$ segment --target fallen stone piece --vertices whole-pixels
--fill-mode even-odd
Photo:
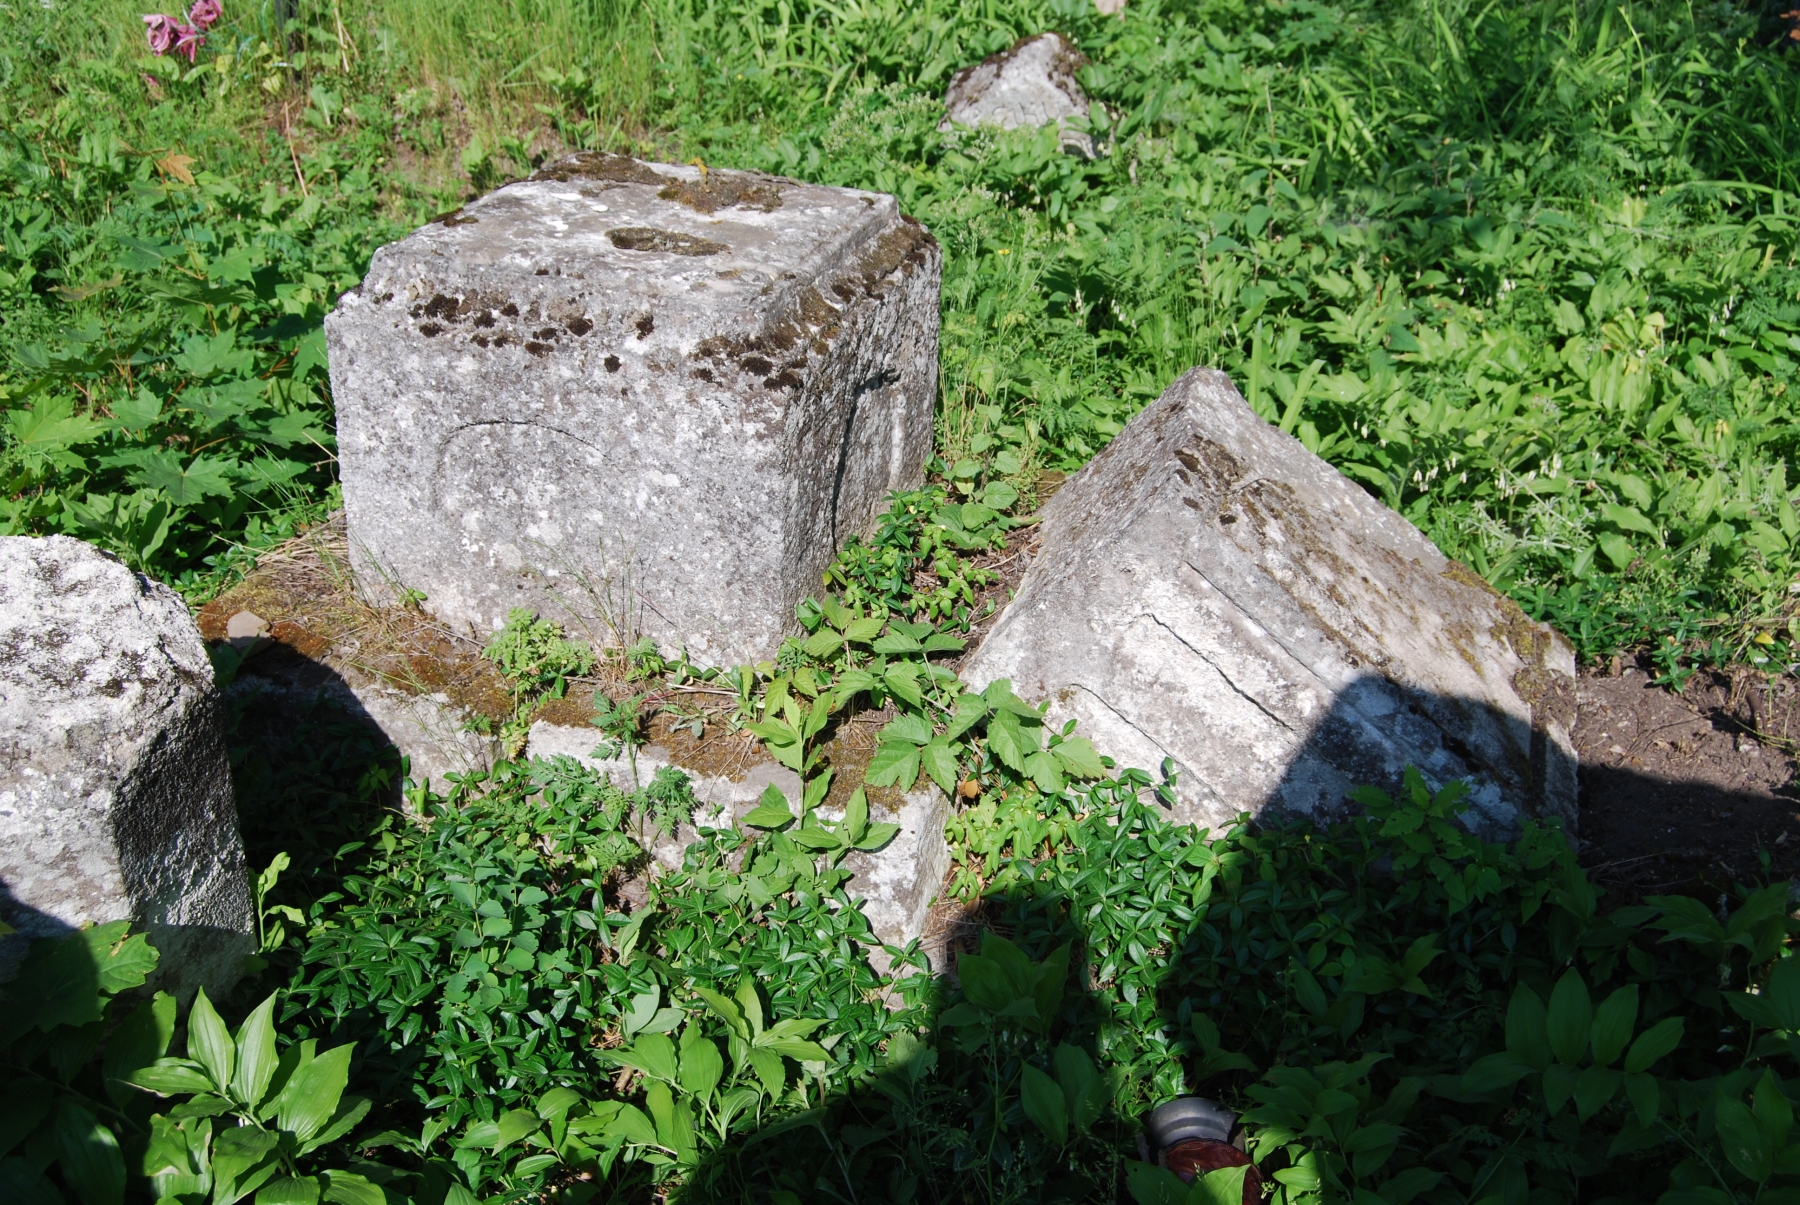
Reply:
[[[1435,784],[1468,777],[1473,787],[1465,822],[1492,836],[1513,830],[1521,817],[1555,818],[1573,835],[1576,823],[1576,757],[1568,735],[1574,709],[1574,658],[1568,642],[1436,549],[1417,529],[1251,410],[1223,373],[1194,369],[1179,379],[1054,496],[1042,511],[1041,548],[1010,605],[962,671],[975,688],[1005,677],[1024,698],[1050,700],[1053,723],[1078,718],[1081,731],[1121,764],[1157,772],[1168,757],[1177,773],[1175,817],[1220,830],[1242,812],[1327,818],[1343,813],[1345,791],[1364,782],[1394,790],[1406,765],[1415,765]]]
[[[363,285],[344,296],[326,323],[349,536],[361,576],[425,594],[424,608],[442,619],[489,632],[521,605],[576,629],[628,642],[645,635],[712,665],[772,658],[838,547],[876,522],[889,492],[918,484],[932,443],[941,255],[935,241],[887,195],[811,185],[754,173],[652,164],[605,154],[580,154],[507,186],[377,252]]]
[[[947,797],[927,780],[891,808],[872,805],[871,820],[898,824],[900,831],[891,842],[876,852],[851,851],[841,864],[853,873],[846,894],[862,901],[862,910],[878,939],[900,948],[922,935],[931,903],[949,868],[950,859],[944,831],[949,809]],[[728,828],[754,809],[768,785],[779,787],[797,811],[802,792],[800,779],[793,771],[770,762],[757,762],[736,776],[700,773],[686,767],[701,807],[694,817],[695,825]],[[668,749],[652,744],[636,750],[635,767],[629,757],[596,758],[593,754],[602,739],[597,731],[539,722],[532,725],[527,754],[540,759],[566,754],[626,790],[650,781],[660,767],[677,764]],[[684,824],[677,833],[659,834],[650,852],[667,869],[679,869],[687,846],[700,838],[696,826]],[[817,814],[829,821],[842,819],[842,813],[822,806]],[[878,949],[869,955],[885,969],[885,958]]]
[[[86,924],[131,919],[161,954],[153,985],[187,995],[200,985],[220,996],[236,981],[251,947],[252,920],[247,876],[211,664],[181,597],[80,540],[0,537],[0,916],[19,933],[0,942],[0,961],[14,967],[29,939],[59,935]]]
[[[1009,130],[1057,124],[1061,128],[1059,138],[1064,150],[1075,150],[1091,159],[1096,152],[1090,135],[1067,126],[1070,119],[1088,117],[1089,100],[1073,75],[1087,60],[1059,34],[1052,32],[1025,39],[975,65],[961,69],[952,78],[945,95],[946,117],[940,129],[947,131],[954,125],[996,127]]]

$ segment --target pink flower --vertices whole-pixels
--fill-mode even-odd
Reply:
[[[149,48],[153,54],[159,57],[168,53],[176,44],[179,26],[173,18],[165,14],[145,14],[142,18],[147,27],[146,33]]]
[[[197,29],[203,32],[222,17],[222,5],[220,0],[195,0],[188,12],[189,21]]]
[[[194,62],[198,52],[205,42],[205,35],[203,31],[192,26],[178,25],[175,30],[177,37],[175,48],[176,53],[183,54],[189,59],[190,63]]]

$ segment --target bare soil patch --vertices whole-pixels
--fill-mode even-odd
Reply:
[[[1800,732],[1800,688],[1789,675],[1772,679],[1751,669],[1695,675],[1680,692],[1653,685],[1645,666],[1615,663],[1606,669],[1583,671],[1578,684],[1578,715],[1572,734],[1580,759],[1580,858],[1597,882],[1609,888],[1608,905],[1628,903],[1649,894],[1713,894],[1737,882],[1771,881],[1800,875],[1800,791],[1796,790],[1793,734]]]

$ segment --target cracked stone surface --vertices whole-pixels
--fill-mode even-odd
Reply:
[[[1133,421],[1044,507],[1040,550],[1011,604],[962,671],[973,687],[1008,678],[1024,698],[1049,699],[1054,723],[1072,718],[1109,756],[1156,773],[1168,758],[1177,773],[1176,818],[1220,830],[1243,812],[1330,817],[1343,812],[1345,791],[1364,782],[1394,790],[1406,765],[1416,765],[1434,785],[1462,777],[1473,785],[1465,821],[1491,835],[1513,830],[1522,816],[1559,818],[1572,834],[1576,823],[1576,757],[1568,734],[1574,713],[1574,661],[1569,643],[1437,550],[1417,529],[1251,410],[1223,373],[1193,369]]]
[[[1066,126],[1070,119],[1088,117],[1090,101],[1073,75],[1087,60],[1058,33],[1051,32],[1028,38],[978,64],[961,69],[952,78],[945,95],[946,117],[940,129],[948,131],[953,125],[996,127],[1011,130],[1056,124],[1063,127],[1059,138],[1064,149],[1077,151],[1092,159],[1095,150],[1090,136]]]
[[[9,978],[29,939],[64,934],[84,924],[127,919],[144,928],[161,957],[154,985],[185,995],[201,985],[220,995],[236,981],[250,948],[251,916],[247,877],[213,674],[199,631],[179,596],[80,540],[0,537],[0,916],[20,934],[0,942],[0,964]]]
[[[587,632],[685,647],[698,662],[726,665],[771,657],[838,547],[874,524],[890,491],[917,485],[932,443],[941,255],[935,241],[887,195],[804,184],[774,177],[581,154],[501,189],[377,252],[363,285],[344,296],[326,322],[349,537],[360,570],[423,595],[436,616],[483,631],[500,627],[510,607],[526,606]]]
[[[872,807],[871,821],[899,824],[901,832],[878,852],[851,851],[842,864],[853,873],[846,894],[858,900],[873,932],[886,944],[903,947],[923,933],[931,902],[949,869],[950,856],[944,832],[949,810],[948,798],[928,781],[901,796],[896,808]],[[694,820],[710,827],[728,827],[754,808],[767,785],[779,787],[797,810],[801,795],[800,777],[785,767],[766,762],[749,766],[740,777],[700,774],[683,766],[702,805]],[[597,758],[592,755],[600,738],[593,728],[578,729],[539,721],[530,730],[527,756],[546,758],[564,754],[605,775],[626,791],[652,778],[659,767],[675,764],[667,748],[652,744],[637,750],[635,765],[626,757]],[[676,833],[657,835],[651,854],[666,869],[680,868],[686,848],[699,837],[696,827],[684,824]],[[817,814],[833,822],[843,817],[823,807]]]

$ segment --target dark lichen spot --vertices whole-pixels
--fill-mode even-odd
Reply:
[[[422,324],[419,328],[420,334],[428,338],[434,337],[442,332],[444,328],[436,323],[429,322]]]
[[[766,375],[771,373],[774,366],[772,362],[765,358],[758,356],[747,356],[741,362],[744,370],[757,375]]]
[[[532,355],[541,357],[554,350],[552,345],[535,341],[527,341],[524,345],[526,351]]]
[[[533,332],[533,338],[540,341],[550,341],[554,340],[560,336],[560,332],[553,327],[546,327]]]
[[[1203,509],[1199,502],[1191,498],[1184,497],[1181,502],[1189,508],[1198,511]]]
[[[607,231],[608,238],[616,247],[625,250],[666,253],[687,256],[707,256],[730,250],[726,244],[683,233],[648,227],[625,227]]]
[[[458,304],[456,300],[439,293],[434,295],[424,306],[422,312],[425,316],[435,318],[442,318],[454,316]]]
[[[593,323],[585,317],[577,317],[565,323],[566,329],[575,336],[584,336],[593,329]]]
[[[474,320],[474,325],[479,328],[491,328],[496,324],[496,319],[491,311],[487,311],[477,316]]]
[[[722,171],[706,171],[698,182],[672,181],[658,192],[659,198],[678,202],[706,215],[735,205],[770,213],[782,206],[780,190],[771,183],[746,173]]]
[[[435,223],[449,227],[453,227],[470,224],[476,224],[479,220],[472,216],[465,215],[463,209],[460,207],[433,219]]]
[[[1219,522],[1223,525],[1229,525],[1237,522],[1238,518],[1235,514],[1227,513],[1221,513],[1219,516]]]
[[[546,276],[550,275],[549,269],[540,267],[541,268],[536,269],[534,275],[541,276]]]
[[[609,373],[615,373],[619,371],[621,367],[621,361],[615,354],[610,354],[605,357],[604,366]]]
[[[762,384],[768,388],[798,388],[802,383],[801,379],[794,371],[784,369],[781,373],[765,380]]]
[[[515,318],[519,316],[520,312],[517,305],[509,302],[502,308],[500,312],[503,316]]]
[[[619,183],[662,184],[670,182],[670,178],[657,172],[646,164],[628,157],[602,152],[582,152],[546,166],[529,178],[534,181],[568,182],[579,179],[600,180]]]
[[[481,334],[477,334],[472,337],[471,341],[478,346],[487,349],[490,345],[490,341],[487,336]]]
[[[710,369],[705,367],[700,367],[691,371],[690,375],[692,378],[701,380],[710,383],[714,382],[714,375]]]
[[[654,331],[654,319],[652,314],[646,314],[634,324],[638,339],[644,339]]]

